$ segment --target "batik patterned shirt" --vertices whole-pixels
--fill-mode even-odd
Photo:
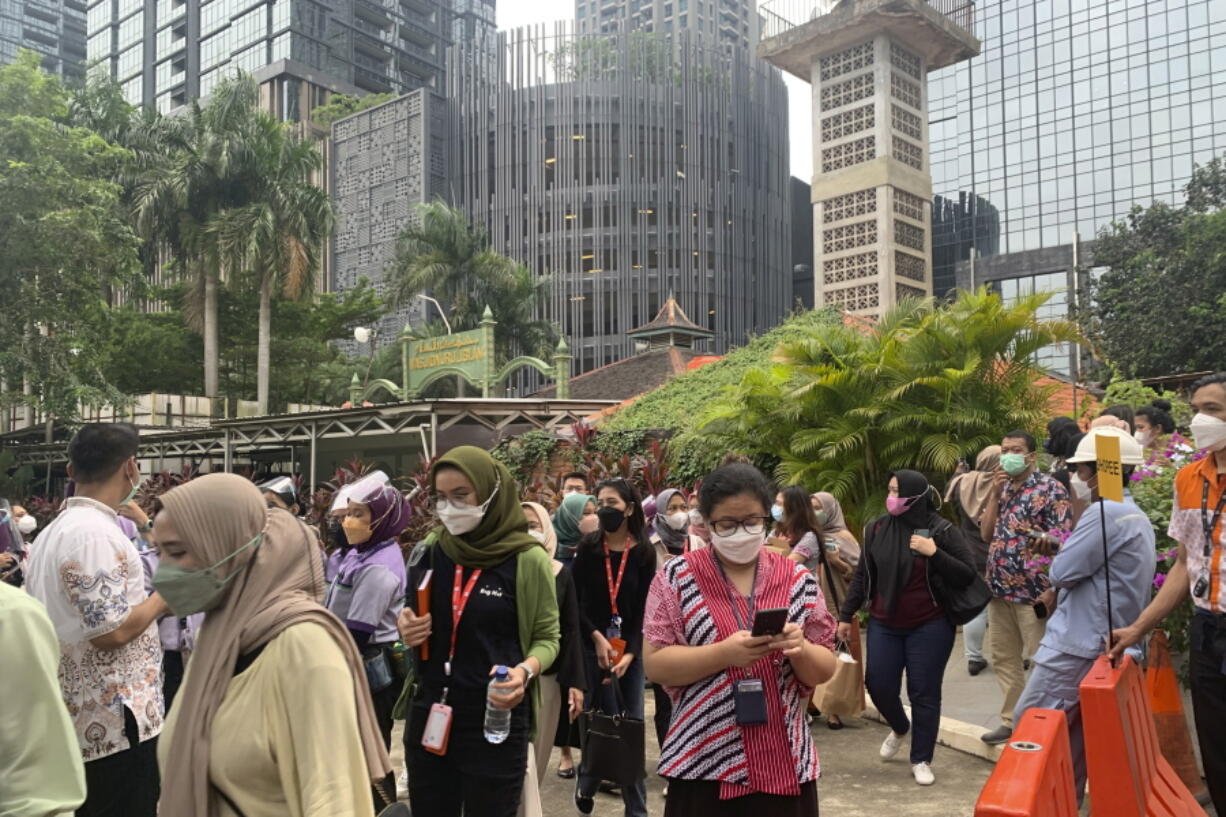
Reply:
[[[135,545],[119,529],[113,509],[86,497],[69,498],[65,511],[40,535],[30,560],[27,590],[44,604],[56,630],[60,646],[59,678],[63,697],[74,725],[84,761],[96,760],[131,748],[124,732],[125,709],[133,713],[142,743],[161,732],[164,710],[161,676],[162,649],[156,623],[152,623],[136,638],[113,651],[96,648],[90,640],[120,628],[134,607],[147,599],[142,562]]]
[[[986,580],[994,597],[1013,602],[1032,603],[1050,587],[1050,581],[1043,568],[1036,562],[1030,534],[1048,534],[1062,540],[1072,526],[1072,513],[1068,493],[1054,477],[1037,472],[1032,473],[1017,487],[1011,480],[1002,488],[999,505],[999,513],[987,559]]]

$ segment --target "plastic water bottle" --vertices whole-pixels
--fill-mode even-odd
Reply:
[[[484,722],[484,736],[488,743],[499,744],[505,741],[509,734],[511,717],[511,711],[503,709],[496,708],[490,700],[487,693],[487,703]],[[494,684],[506,682],[510,676],[506,666],[500,665],[496,667],[495,674],[488,689],[491,695],[494,691]]]

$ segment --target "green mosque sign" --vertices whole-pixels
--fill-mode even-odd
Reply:
[[[485,398],[495,395],[502,384],[520,368],[533,368],[557,383],[557,399],[568,399],[572,356],[564,340],[560,341],[550,364],[538,358],[527,356],[516,357],[500,367],[497,365],[494,332],[497,324],[488,306],[478,329],[422,339],[413,338],[407,326],[399,338],[402,355],[402,386],[381,378],[364,386],[355,372],[350,388],[351,405],[358,406],[379,392],[387,392],[404,402],[416,400],[429,385],[441,379],[453,377],[474,387]]]

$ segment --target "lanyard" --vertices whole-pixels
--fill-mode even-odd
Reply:
[[[612,573],[610,551],[606,539],[604,543],[605,567],[611,610],[613,617],[619,617],[617,599],[624,576],[626,566],[629,560],[629,554],[633,545],[628,546],[622,553],[621,561],[618,569],[617,578],[615,583]]]
[[[463,583],[463,567],[458,564],[455,568],[452,596],[452,625],[448,657],[444,667],[445,673],[449,678],[451,674],[451,665],[455,655],[459,624],[471,594],[482,572],[482,569],[475,569],[466,584]]]
[[[741,615],[739,594],[731,581],[728,577],[719,559],[717,555],[713,560],[719,569],[728,593],[733,613],[736,619],[739,629],[748,631],[752,628],[746,624]],[[755,562],[754,576],[747,604],[750,622],[755,618],[755,603],[756,587],[760,562]]]
[[[1208,514],[1208,507],[1210,487],[1210,481],[1204,478],[1201,507],[1201,518],[1204,535],[1204,556],[1209,557],[1215,544],[1213,540],[1213,532],[1216,528],[1224,507],[1226,507],[1226,491],[1223,491],[1211,518]]]

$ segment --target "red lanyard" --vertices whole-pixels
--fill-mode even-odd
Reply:
[[[612,573],[610,552],[606,538],[604,542],[605,566],[612,615],[619,616],[617,601],[617,596],[620,590],[632,545],[627,547],[622,553],[622,558],[618,570],[617,578],[615,584]]]
[[[455,654],[459,624],[471,594],[482,572],[482,569],[475,569],[465,585],[463,581],[463,567],[458,564],[455,568],[452,596],[452,624],[449,653],[445,667],[445,672],[449,677],[451,673],[451,665]]]

